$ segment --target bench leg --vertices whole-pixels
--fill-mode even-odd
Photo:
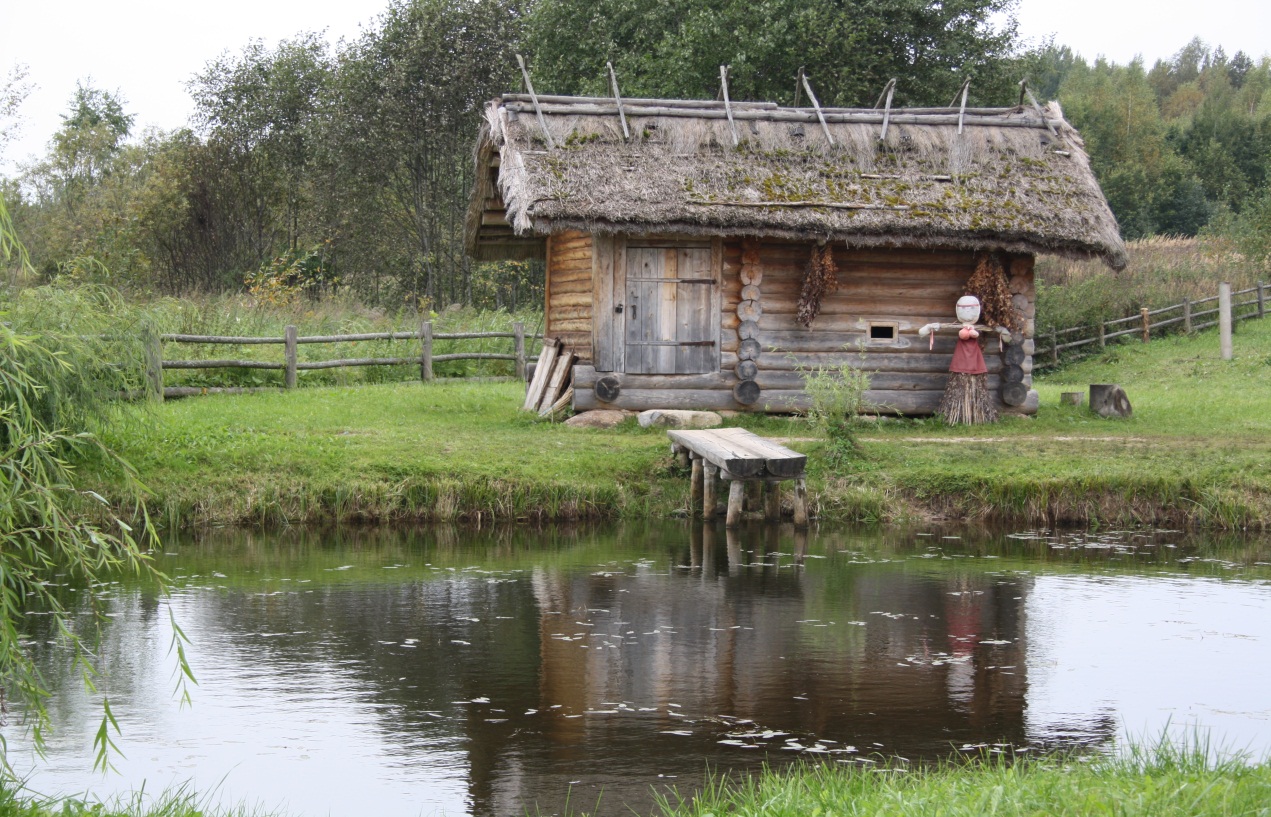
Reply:
[[[690,513],[696,513],[698,508],[702,507],[703,489],[703,461],[700,456],[693,454],[691,461]]]
[[[807,501],[806,482],[804,478],[799,478],[795,482],[793,521],[796,528],[806,528],[809,521],[807,507]]]
[[[726,515],[726,527],[734,527],[741,521],[743,506],[743,501],[745,493],[745,483],[741,480],[733,480],[730,484],[728,505]]]
[[[714,519],[716,512],[718,467],[708,463],[704,463],[703,480],[702,511],[704,519],[709,520]]]
[[[778,482],[774,481],[764,483],[765,516],[767,521],[771,523],[776,523],[780,521],[781,501],[781,497],[780,486]]]
[[[680,467],[687,469],[690,465],[689,460],[690,455],[689,450],[678,443],[672,443],[672,452]]]

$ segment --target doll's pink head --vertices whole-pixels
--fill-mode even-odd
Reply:
[[[955,309],[958,320],[967,324],[973,324],[977,322],[981,314],[981,307],[979,299],[972,295],[964,295],[957,302]]]

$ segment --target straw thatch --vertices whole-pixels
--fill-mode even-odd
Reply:
[[[1125,266],[1126,250],[1076,133],[1053,102],[1041,113],[1023,108],[966,110],[963,131],[958,133],[959,109],[872,111],[826,108],[824,127],[814,111],[743,102],[725,110],[721,103],[643,100],[624,108],[630,137],[625,137],[616,107],[604,100],[553,97],[539,100],[550,139],[546,139],[534,104],[512,94],[489,103],[477,150],[477,183],[468,217],[468,250],[483,259],[541,254],[542,236],[565,228],[606,233],[748,236],[843,241],[849,246],[931,248],[1046,253],[1075,258],[1099,257],[1115,269]]]

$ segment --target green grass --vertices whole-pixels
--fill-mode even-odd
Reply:
[[[155,409],[153,425],[131,424],[107,440],[135,465],[154,494],[150,505],[158,517],[182,525],[470,519],[496,520],[667,516],[687,507],[687,478],[672,465],[664,432],[639,429],[632,420],[610,432],[540,423],[518,411],[523,387],[516,383],[435,382],[304,389],[283,393],[208,397],[170,402]],[[808,452],[811,498],[821,518],[873,522],[943,518],[1002,521],[1012,524],[1189,525],[1231,529],[1271,528],[1271,320],[1240,323],[1232,362],[1219,361],[1216,332],[1110,347],[1104,355],[1040,378],[1041,410],[1035,418],[1009,418],[989,427],[949,427],[937,420],[882,421],[861,432],[861,457],[844,468],[830,469],[810,426],[800,418],[745,416],[730,420]],[[1084,409],[1058,406],[1059,393],[1097,382],[1120,382],[1136,408],[1128,420],[1101,420]],[[111,492],[109,476],[95,475],[97,489]]]
[[[1133,750],[1121,757],[1072,758],[1061,760],[954,762],[928,769],[910,769],[901,764],[840,766],[816,765],[734,781],[715,777],[697,797],[679,802],[662,801],[662,812],[669,817],[847,817],[858,815],[897,817],[939,815],[943,817],[1102,815],[1125,817],[1233,817],[1271,814],[1271,762],[1247,765],[1239,760],[1214,761],[1202,747],[1180,748],[1163,742],[1154,747]]]
[[[268,813],[263,811],[242,806],[232,807],[211,807],[201,798],[187,788],[179,787],[155,797],[147,795],[144,791],[128,796],[105,802],[87,796],[58,798],[46,798],[16,787],[11,780],[0,777],[0,817],[254,817]]]

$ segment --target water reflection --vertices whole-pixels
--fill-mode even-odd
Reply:
[[[181,544],[164,562],[179,584],[170,605],[194,643],[192,655],[200,680],[193,708],[182,711],[172,699],[166,604],[144,587],[119,587],[102,647],[112,705],[126,726],[119,777],[88,776],[97,711],[45,645],[58,731],[32,785],[45,792],[155,788],[192,778],[204,789],[220,784],[225,800],[248,798],[303,814],[505,814],[593,807],[612,814],[649,811],[652,785],[691,790],[709,766],[738,773],[799,758],[858,763],[898,757],[914,762],[968,750],[1017,751],[1106,743],[1127,725],[1157,728],[1179,713],[1265,745],[1268,711],[1249,683],[1222,681],[1237,666],[1243,679],[1257,678],[1271,637],[1265,542],[1198,543],[1167,534],[959,536],[902,531],[802,535],[788,528],[753,528],[736,533],[697,526],[655,526],[608,531],[558,530],[534,536],[508,529],[469,537],[449,527],[394,534],[359,531],[271,536],[236,533]],[[12,757],[20,763],[22,741],[11,734]]]

